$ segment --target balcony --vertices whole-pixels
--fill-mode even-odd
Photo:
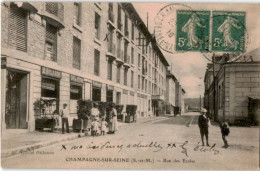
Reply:
[[[12,4],[16,5],[18,7],[28,11],[31,13],[36,13],[38,11],[36,6],[38,5],[34,3],[36,2],[12,2]]]
[[[64,5],[62,3],[58,2],[46,2],[44,6],[44,9],[42,9],[41,14],[46,21],[48,23],[49,23],[54,26],[60,28],[64,28],[65,26],[63,22],[64,20]]]
[[[108,43],[107,47],[108,51],[106,54],[107,56],[110,60],[111,61],[115,60],[116,58],[115,49],[116,51],[115,46],[116,45],[112,43]]]
[[[107,22],[111,27],[115,29],[116,28],[114,22],[115,14],[114,16],[113,11],[109,10],[108,13],[108,22]]]

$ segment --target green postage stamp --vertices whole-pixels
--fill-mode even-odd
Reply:
[[[209,41],[210,19],[210,11],[196,11],[182,10],[178,10],[177,13],[177,22],[176,47],[176,51],[196,51],[207,52],[209,49]]]
[[[212,34],[212,51],[234,52],[244,52],[245,50],[245,19],[246,13],[244,12],[237,12],[217,11],[213,11],[213,15]]]

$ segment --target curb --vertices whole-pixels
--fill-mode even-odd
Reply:
[[[22,146],[23,147],[18,147],[4,151],[2,151],[1,156],[3,158],[7,158],[15,155],[22,154],[27,154],[31,153],[35,150],[40,148],[48,146],[65,141],[72,140],[83,137],[84,135],[79,136],[78,132],[77,134],[73,134],[73,135],[58,139],[52,140],[46,142],[42,142],[30,145]],[[160,118],[149,120],[138,122],[135,123],[144,123],[151,122],[155,121],[162,120],[162,117]],[[129,125],[133,125],[130,123],[119,124],[119,128],[122,127]]]
[[[46,142],[42,142],[35,144],[19,147],[11,149],[8,150],[1,153],[1,157],[4,158],[5,158],[16,155],[24,153],[29,153],[37,149],[48,146],[64,141],[70,140],[74,140],[74,139],[78,138],[78,134],[74,134],[76,135],[72,135],[64,138],[53,140],[51,140]]]

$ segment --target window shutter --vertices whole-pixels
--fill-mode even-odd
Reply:
[[[12,8],[11,6],[10,10],[10,14],[9,31],[9,36],[8,40],[10,47],[14,48],[14,49],[26,52],[27,48],[26,27],[26,12],[19,8]]]

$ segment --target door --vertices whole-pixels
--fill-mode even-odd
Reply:
[[[27,104],[28,99],[27,95],[28,91],[28,82],[27,75],[28,74],[14,71],[7,70],[7,75],[6,96],[6,106],[5,110],[6,114],[5,113],[6,121],[6,128],[9,129],[27,129],[27,119],[26,121],[27,113]]]

